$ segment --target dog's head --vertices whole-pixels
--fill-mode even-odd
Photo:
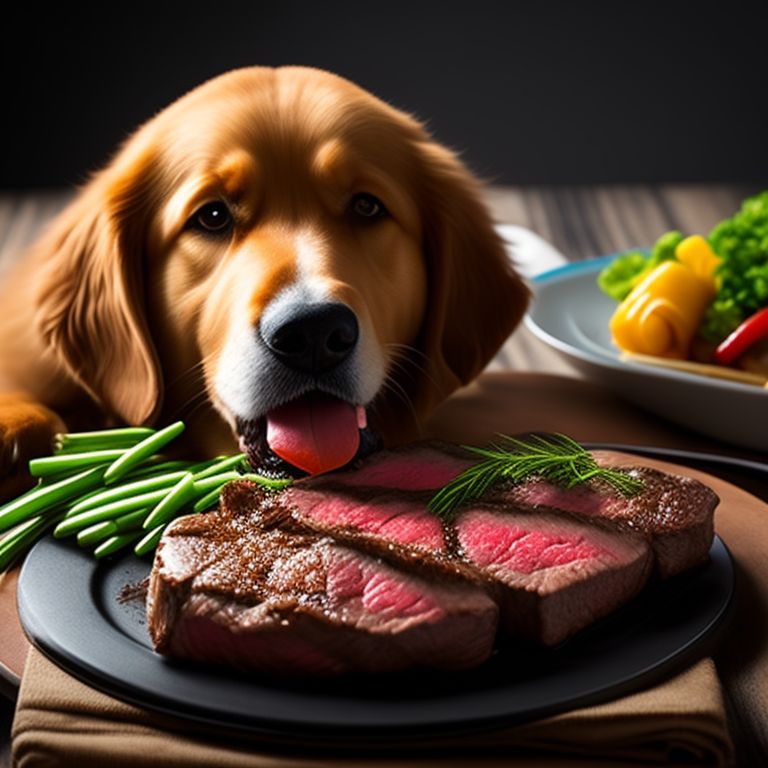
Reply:
[[[251,447],[263,448],[267,429],[278,453],[320,450],[340,454],[352,450],[367,419],[392,443],[413,437],[423,416],[456,388],[477,375],[523,315],[529,293],[512,268],[480,198],[478,184],[452,153],[434,142],[419,123],[338,76],[306,68],[250,68],[227,73],[190,92],[142,127],[54,225],[46,244],[53,253],[40,295],[39,320],[46,337],[72,375],[106,411],[131,424],[184,415],[184,408],[203,397]]]

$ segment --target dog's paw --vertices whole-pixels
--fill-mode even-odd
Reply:
[[[34,483],[28,471],[28,463],[31,458],[48,454],[52,451],[53,439],[56,433],[65,431],[65,424],[55,413],[43,405],[11,395],[1,395],[0,400],[0,501],[7,500],[29,488]]]

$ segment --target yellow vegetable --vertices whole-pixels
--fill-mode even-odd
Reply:
[[[678,261],[686,265],[697,275],[704,278],[712,278],[716,267],[721,259],[714,253],[705,238],[699,235],[693,235],[681,241],[675,249],[675,255]]]
[[[679,261],[665,261],[654,269],[636,286],[619,306],[610,321],[610,329],[615,343],[622,349],[633,353],[683,359],[687,357],[694,336],[717,289],[714,272],[718,259],[701,236],[692,236],[682,241],[677,247],[675,254]]]

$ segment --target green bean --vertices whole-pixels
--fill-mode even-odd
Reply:
[[[113,487],[99,492],[79,501],[69,509],[66,516],[71,517],[85,511],[140,494],[165,488],[167,489],[174,485],[188,473],[183,471],[176,471],[154,477],[149,477]]]
[[[71,515],[71,510],[78,505],[87,501],[91,498],[103,492],[102,487],[99,487],[87,493],[75,497],[66,503],[64,517],[67,517]]]
[[[154,456],[149,459],[143,464],[129,472],[121,478],[124,482],[137,480],[143,478],[152,477],[158,474],[162,474],[179,471],[192,472],[197,472],[205,468],[211,464],[211,461],[201,462],[194,462],[187,460],[168,460],[160,456]]]
[[[25,491],[11,501],[13,502],[8,502],[4,505],[0,505],[0,515],[1,515],[6,506],[11,503],[15,504],[19,504],[41,489],[46,481],[39,479],[34,486]],[[2,527],[0,527],[0,531],[3,531]],[[48,486],[50,488],[50,482]]]
[[[33,476],[42,478],[65,472],[69,473],[78,472],[98,464],[109,464],[119,458],[126,452],[122,449],[114,449],[79,453],[65,454],[58,456],[45,457],[32,459],[29,463],[29,471]]]
[[[114,554],[133,543],[137,539],[141,536],[141,531],[114,535],[100,544],[94,551],[94,556],[98,559]]]
[[[148,510],[136,510],[136,511],[128,513],[117,518],[113,521],[116,526],[118,534],[141,528],[141,525],[146,516]]]
[[[52,484],[41,484],[31,492],[12,501],[0,508],[0,532],[4,531],[40,512],[51,509],[101,485],[105,471],[105,467],[96,467],[66,478]]]
[[[216,487],[208,493],[195,502],[192,508],[192,513],[201,513],[213,507],[219,500],[221,491],[223,487],[223,484]]]
[[[148,508],[142,508],[113,519],[99,522],[78,532],[77,537],[78,545],[86,547],[95,544],[110,536],[134,531],[141,528],[141,524],[148,513]]]
[[[175,516],[182,507],[194,499],[195,493],[193,478],[193,474],[188,474],[180,480],[149,514],[143,524],[144,529],[149,529],[167,522]]]
[[[180,420],[158,431],[147,427],[132,427],[56,435],[53,456],[30,460],[30,473],[39,478],[38,485],[0,508],[0,533],[7,532],[0,540],[0,570],[50,526],[54,526],[54,536],[58,538],[75,534],[81,547],[95,547],[95,557],[104,557],[135,543],[134,550],[138,555],[147,554],[155,548],[169,522],[185,509],[199,512],[216,505],[223,486],[232,480],[248,479],[271,489],[283,488],[291,482],[244,473],[249,467],[244,453],[198,462],[186,460],[170,460],[162,454],[166,446],[185,430]]]
[[[222,489],[229,482],[236,480],[249,480],[272,490],[281,490],[292,483],[292,479],[280,479],[270,478],[251,473],[244,474],[232,473],[223,473],[220,475],[195,482],[195,490],[201,492],[210,487],[209,491],[195,502],[192,508],[193,513],[201,513],[213,507],[219,500]]]
[[[196,475],[214,466],[217,461],[214,459],[201,462],[193,463],[188,463],[187,471],[194,475]]]
[[[8,546],[19,537],[24,535],[30,529],[37,525],[43,520],[48,518],[49,516],[45,514],[39,514],[22,522],[5,532],[0,537],[0,550]]]
[[[97,523],[81,530],[77,534],[77,542],[80,547],[90,547],[111,536],[117,533],[117,527],[114,521],[109,520]]]
[[[33,544],[38,537],[51,525],[58,520],[58,516],[42,514],[28,519],[17,527],[14,531],[0,539],[0,573],[6,570],[20,554]]]
[[[237,472],[231,471],[208,477],[201,480],[195,480],[194,485],[195,495],[204,494],[208,495],[214,491],[219,491],[229,482],[240,480],[248,480],[270,488],[283,488],[292,481],[288,480],[282,480],[278,481],[251,474],[241,474]]]
[[[173,472],[182,470],[187,471],[189,467],[194,464],[187,460],[169,460],[165,457],[161,455],[155,455],[144,461],[144,463],[131,470],[124,475],[122,481],[131,481],[159,474]]]
[[[271,490],[281,490],[291,485],[293,480],[289,478],[272,478],[252,473],[246,473],[241,476],[241,479],[251,481]]]
[[[208,479],[195,481],[195,491],[202,491],[209,487],[209,491],[195,502],[192,508],[193,513],[201,513],[213,507],[219,500],[224,485],[234,480],[249,480],[272,490],[279,490],[286,487],[293,482],[289,479],[276,479],[250,473],[241,475],[237,473],[222,473],[224,474]],[[219,481],[214,484],[214,480]]]
[[[246,459],[245,454],[240,453],[229,457],[219,457],[205,470],[197,472],[195,478],[196,482],[205,478],[222,473],[228,470],[241,466],[246,467]]]
[[[151,552],[156,548],[164,531],[167,526],[167,523],[162,523],[151,530],[138,542],[134,548],[134,553],[138,556],[142,556]]]
[[[57,434],[54,439],[54,453],[61,454],[75,452],[87,452],[111,448],[129,448],[154,433],[155,429],[144,427],[130,427],[86,432]]]
[[[272,490],[280,490],[286,487],[292,483],[292,479],[282,479],[270,478],[260,475],[252,473],[248,473],[242,474],[234,471],[230,471],[212,476],[207,476],[200,480],[201,474],[195,476],[194,488],[197,493],[206,493],[213,488],[222,486],[229,482],[239,480],[247,480],[258,484]]]
[[[242,479],[244,476],[237,472],[231,471],[199,479],[193,478],[193,483],[195,495],[206,494],[213,489],[220,488],[225,484],[230,481]]]
[[[110,465],[105,474],[104,481],[107,485],[114,484],[131,470],[165,446],[183,432],[185,427],[183,422],[178,421],[151,435],[126,451]]]
[[[162,488],[157,490],[117,500],[112,502],[65,518],[59,523],[54,531],[54,538],[62,538],[76,533],[83,528],[105,520],[113,519],[136,509],[148,509],[162,501],[172,492],[167,488]]]

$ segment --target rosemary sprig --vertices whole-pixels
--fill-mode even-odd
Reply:
[[[568,488],[594,480],[601,480],[618,493],[628,497],[638,494],[645,488],[642,482],[623,471],[599,466],[587,450],[572,439],[562,434],[544,436],[534,435],[524,440],[502,435],[503,443],[487,449],[468,446],[462,447],[481,458],[479,462],[461,473],[433,496],[428,505],[430,511],[447,521],[452,519],[460,507],[480,498],[493,486],[501,482],[516,484],[533,477],[538,477],[554,484]]]

